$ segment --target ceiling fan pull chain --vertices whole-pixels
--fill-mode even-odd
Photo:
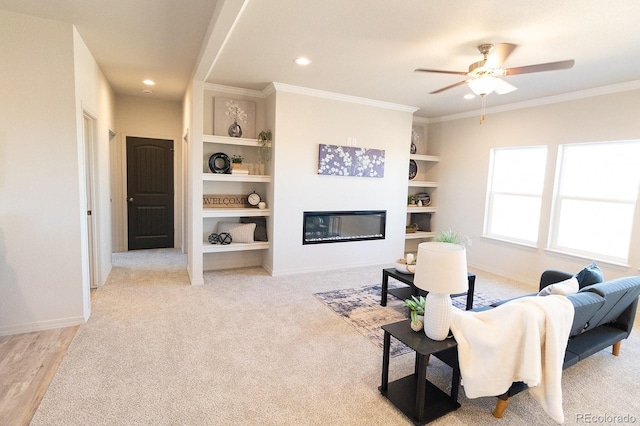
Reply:
[[[481,98],[482,99],[481,104],[481,112],[480,123],[478,124],[482,125],[484,120],[485,120],[486,100],[486,95],[482,95]]]

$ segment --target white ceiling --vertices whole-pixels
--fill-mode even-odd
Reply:
[[[506,77],[519,90],[505,95],[488,95],[486,103],[490,107],[640,80],[640,0],[622,0],[610,2],[599,0],[531,0],[524,2],[497,0],[474,1],[410,0],[396,1],[372,0],[223,0],[240,12],[218,15],[212,36],[220,40],[210,53],[212,65],[207,81],[237,87],[261,90],[271,81],[412,106],[419,107],[418,116],[435,117],[480,109],[480,99],[464,100],[463,95],[471,92],[465,85],[433,96],[429,92],[459,81],[459,76],[413,72],[417,67],[465,71],[471,63],[483,59],[475,47],[479,44],[507,42],[519,45],[504,65],[509,67],[572,59],[577,61],[573,69]],[[141,94],[141,79],[152,78],[158,82],[152,96],[180,99],[195,66],[217,2],[211,0],[109,0],[60,0],[45,2],[38,0],[0,0],[1,8],[74,23],[117,93]],[[299,67],[292,62],[297,56],[308,56],[313,62],[308,67]]]

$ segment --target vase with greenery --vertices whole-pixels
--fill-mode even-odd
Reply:
[[[416,331],[420,331],[423,327],[424,321],[424,316],[425,302],[426,300],[424,296],[420,296],[417,298],[413,295],[411,299],[406,299],[404,305],[410,309],[411,325],[412,330]]]
[[[259,133],[258,138],[258,162],[261,164],[270,161],[271,156],[271,152],[272,134],[271,130],[264,130]]]

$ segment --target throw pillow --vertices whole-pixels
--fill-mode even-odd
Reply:
[[[266,217],[241,217],[240,220],[241,223],[255,223],[256,225],[254,236],[254,241],[268,241],[267,235],[266,222]]]
[[[558,283],[552,284],[542,289],[538,294],[538,296],[547,296],[552,294],[559,295],[567,295],[577,293],[579,289],[579,284],[577,279],[575,276],[563,281]]]
[[[256,225],[255,223],[248,224],[244,224],[231,222],[219,222],[217,226],[218,234],[223,233],[228,233],[232,236],[233,243],[254,243],[254,233]]]
[[[595,262],[593,262],[587,266],[578,273],[574,275],[577,279],[579,284],[580,289],[587,286],[603,282],[603,276],[602,272]]]

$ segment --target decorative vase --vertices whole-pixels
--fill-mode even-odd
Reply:
[[[242,135],[242,129],[240,125],[238,124],[236,120],[234,120],[234,122],[229,126],[228,131],[229,136],[232,137],[240,138]]]

